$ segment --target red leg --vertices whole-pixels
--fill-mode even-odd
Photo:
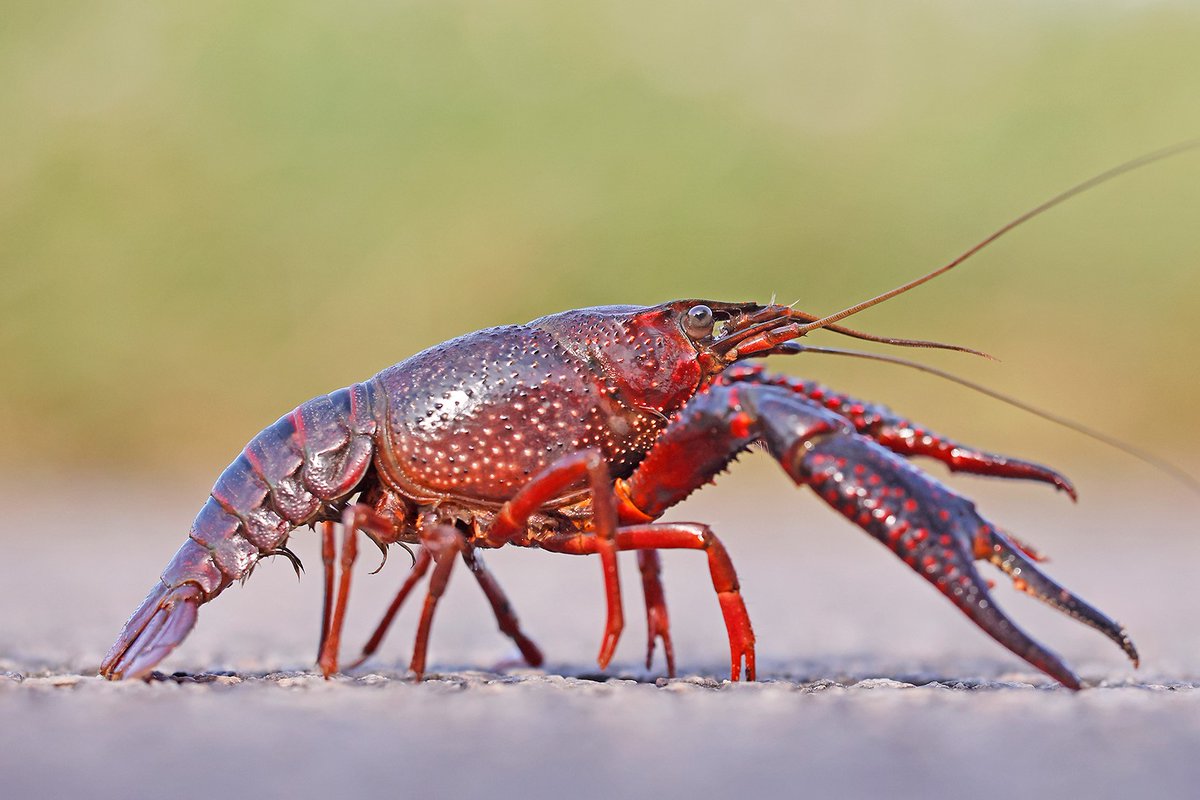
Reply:
[[[343,537],[340,560],[340,578],[335,606],[319,655],[318,664],[326,679],[338,671],[338,654],[345,613],[347,607],[352,574],[352,568],[357,556],[357,532],[361,529],[369,531],[380,541],[395,541],[395,524],[390,522],[368,505],[356,504],[346,508],[342,515]],[[330,571],[326,570],[327,580],[331,578]]]
[[[365,646],[359,658],[348,667],[352,669],[359,666],[377,651],[401,607],[414,587],[424,576],[428,569],[431,560],[430,551],[424,547],[420,547],[409,574],[389,606],[383,617]]]
[[[357,531],[355,526],[344,524],[340,561],[340,581],[332,621],[322,645],[317,663],[326,679],[338,671],[338,655],[341,631],[344,623],[344,616],[348,600],[353,565],[357,555]]]
[[[527,664],[533,667],[539,667],[543,662],[543,656],[538,646],[521,631],[518,618],[504,592],[473,547],[467,546],[462,550],[462,558],[477,580],[492,608],[500,630],[515,642]]]
[[[410,668],[418,681],[422,679],[425,671],[427,647],[434,613],[438,602],[445,590],[457,555],[466,547],[465,539],[457,529],[450,525],[438,524],[422,529],[420,542],[431,554],[436,563],[432,572],[424,605],[418,626]]]
[[[484,566],[471,547],[463,550],[463,559],[477,579],[495,614],[500,630],[514,640],[529,666],[540,666],[543,662],[543,657],[537,645],[520,630],[519,621],[502,589],[490,572]],[[377,651],[401,607],[413,589],[427,571],[431,561],[429,549],[421,546],[411,571],[363,649],[359,658],[347,667],[351,669],[358,667]]]
[[[620,527],[614,540],[619,550],[673,549],[695,549],[707,552],[714,589],[717,593],[728,633],[731,655],[731,680],[739,680],[744,662],[746,679],[755,681],[755,662],[754,635],[733,564],[723,545],[707,526],[693,523],[658,523]],[[587,554],[595,552],[600,539],[589,532],[557,534],[538,543],[543,549],[572,554]]]
[[[653,656],[657,641],[660,637],[663,643],[668,677],[675,677],[675,666],[673,646],[669,628],[669,620],[661,578],[661,564],[657,553],[654,549],[638,550],[639,567],[642,574],[646,607],[648,636],[646,666],[647,670],[652,666]]]
[[[596,543],[592,551],[600,555],[606,590],[607,610],[605,633],[597,659],[601,669],[605,669],[610,662],[624,625],[614,534],[616,529],[617,507],[607,468],[598,450],[589,449],[563,457],[534,477],[510,500],[503,505],[483,537],[488,543],[498,546],[512,540],[524,532],[529,517],[545,504],[586,478],[591,489],[593,516]]]
[[[324,569],[324,591],[321,626],[318,650],[318,662],[320,661],[330,629],[335,579],[335,552],[334,523],[325,521],[322,525],[322,539],[321,550]]]

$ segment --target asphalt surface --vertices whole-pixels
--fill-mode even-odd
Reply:
[[[287,562],[271,563],[203,609],[197,628],[154,681],[112,684],[93,676],[100,657],[182,539],[206,487],[160,488],[93,476],[7,482],[0,582],[0,769],[5,797],[256,796],[570,797],[845,796],[975,796],[1195,797],[1200,781],[1200,593],[1194,578],[1200,554],[1192,520],[1197,501],[1166,486],[1079,481],[1084,497],[1078,508],[1040,487],[957,481],[992,519],[1052,554],[1051,574],[1128,626],[1144,663],[1136,672],[1108,640],[1012,591],[996,572],[998,601],[1028,630],[1066,658],[1091,686],[1078,694],[1064,690],[996,645],[877,544],[767,470],[751,468],[698,495],[671,518],[712,521],[735,558],[759,639],[759,683],[729,684],[723,628],[702,556],[667,553],[665,575],[681,678],[664,680],[661,657],[645,670],[642,604],[634,561],[623,561],[628,625],[613,667],[601,675],[593,664],[604,617],[597,562],[520,550],[489,553],[487,560],[549,661],[542,670],[508,666],[516,652],[497,631],[481,594],[463,570],[456,571],[434,627],[429,680],[415,685],[404,674],[416,615],[408,609],[374,661],[327,682],[311,672],[321,601],[316,536],[301,530],[292,539],[309,572],[299,584]],[[367,547],[352,595],[346,655],[364,640],[408,567],[401,551],[374,577],[375,553]]]

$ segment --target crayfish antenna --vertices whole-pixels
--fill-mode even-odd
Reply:
[[[943,266],[886,292],[804,325],[797,335],[803,335],[813,330],[830,327],[834,323],[907,292],[953,269],[1009,232],[1071,198],[1124,174],[1141,168],[1150,164],[1182,153],[1200,148],[1200,139],[1191,139],[1137,157],[1093,176],[1067,189],[1014,218]]]
[[[99,671],[101,676],[114,680],[144,677],[188,635],[195,623],[199,606],[205,599],[200,588],[192,584],[185,584],[172,588],[160,581],[130,618],[117,640],[104,658]]]

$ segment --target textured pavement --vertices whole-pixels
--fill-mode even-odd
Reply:
[[[91,676],[102,654],[183,537],[204,489],[137,490],[118,480],[76,477],[73,503],[62,503],[62,478],[7,484],[0,585],[0,768],[6,797],[261,796],[559,797],[784,795],[791,796],[1193,796],[1200,777],[1200,591],[1194,579],[1200,559],[1188,495],[1155,484],[1114,486],[1082,480],[1079,508],[1039,487],[958,480],[987,516],[1052,554],[1051,574],[1128,626],[1143,655],[1143,668],[1134,671],[1111,642],[1010,590],[997,572],[999,601],[1022,625],[1068,660],[1093,687],[1073,695],[995,645],[878,544],[756,464],[692,499],[671,518],[712,521],[736,560],[759,641],[760,683],[728,684],[723,629],[702,556],[667,554],[665,578],[682,677],[669,682],[641,665],[645,628],[634,560],[623,561],[628,625],[613,668],[600,676],[593,660],[603,624],[599,569],[593,560],[519,551],[488,553],[488,561],[549,661],[543,670],[497,666],[515,657],[471,580],[457,570],[433,631],[430,680],[415,686],[403,676],[416,617],[409,608],[373,663],[328,683],[312,674],[320,598],[316,536],[301,530],[292,543],[310,571],[299,584],[286,562],[271,563],[203,609],[195,633],[165,664],[160,681],[112,684]],[[408,566],[398,551],[379,575],[367,576],[377,556],[366,551],[352,597],[346,656],[364,639]]]

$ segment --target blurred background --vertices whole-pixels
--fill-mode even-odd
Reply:
[[[953,2],[381,2],[5,2],[0,17],[0,482],[0,709],[0,770],[18,795],[77,794],[212,796],[214,787],[300,794],[396,786],[396,753],[427,796],[537,796],[607,797],[727,787],[741,793],[857,782],[863,796],[929,796],[932,776],[982,797],[1011,795],[1012,781],[979,770],[982,758],[1057,796],[1187,795],[1198,782],[1200,647],[1196,497],[1138,461],[983,397],[896,367],[805,356],[773,364],[892,406],[957,439],[1053,464],[1079,482],[1078,508],[1041,486],[954,478],[991,518],[1054,555],[1053,574],[1128,625],[1145,658],[1136,674],[1103,637],[999,585],[1000,603],[1101,688],[1071,696],[1031,689],[1046,680],[986,638],[881,548],[757,456],[670,515],[714,522],[736,561],[759,638],[760,675],[781,683],[725,692],[604,684],[596,694],[527,672],[530,689],[462,691],[401,681],[415,621],[412,607],[369,669],[391,674],[390,688],[366,695],[352,677],[299,689],[100,685],[92,676],[104,650],[179,543],[213,480],[253,434],[305,399],[365,378],[425,347],[472,330],[581,306],[693,297],[786,302],[827,314],[940,266],[1013,217],[1076,182],[1144,152],[1200,135],[1200,6],[1165,0]],[[949,275],[852,320],[877,334],[947,340],[991,351],[999,364],[952,353],[902,352],[1066,415],[1200,472],[1196,316],[1200,291],[1200,151],[1122,177],[1019,229]],[[265,563],[249,583],[206,607],[199,626],[163,669],[263,671],[312,667],[320,605],[316,536],[293,537],[310,573],[298,587],[286,563]],[[603,604],[594,561],[503,550],[488,559],[549,661],[548,674],[591,675]],[[722,678],[728,652],[706,570],[694,552],[664,558],[681,673]],[[433,670],[488,667],[513,655],[477,591],[460,574],[441,608],[430,651]],[[345,638],[348,654],[364,639],[407,567],[399,553],[379,577],[370,553],[361,562]],[[644,632],[636,570],[624,561],[629,625],[610,674],[654,679],[641,665]],[[596,742],[598,760],[510,759],[506,741]],[[813,696],[794,687],[884,677],[895,687]],[[195,770],[197,740],[213,762],[191,791],[176,778]],[[471,767],[444,769],[466,742],[484,743]],[[934,680],[980,691],[904,690]],[[157,766],[131,777],[129,753]]]
[[[63,470],[210,481],[252,434],[306,398],[364,378],[424,347],[468,331],[591,304],[656,302],[684,296],[789,301],[815,313],[833,311],[932,269],[1045,197],[1125,159],[1200,133],[1200,9],[1176,2],[837,3],[563,3],[515,2],[215,3],[156,8],[140,3],[6,3],[0,30],[0,365],[0,436],[15,476]],[[921,357],[1192,464],[1197,444],[1191,413],[1200,398],[1194,316],[1200,294],[1200,153],[1142,170],[1073,201],[998,243],[955,273],[854,320],[872,332],[959,341],[997,354],[1002,365],[936,353]],[[956,388],[885,366],[813,360],[776,365],[903,408],[937,427],[991,445],[1033,449],[1046,460],[1111,458],[1088,442]]]

